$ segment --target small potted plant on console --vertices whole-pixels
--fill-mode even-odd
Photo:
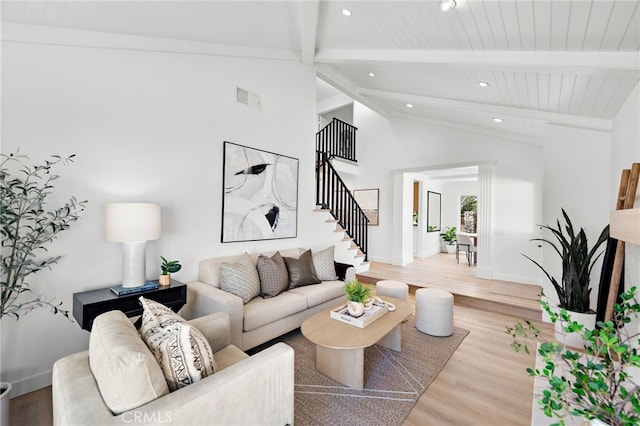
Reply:
[[[162,263],[161,267],[162,273],[159,277],[159,285],[166,286],[170,285],[171,281],[171,273],[177,272],[181,269],[181,265],[178,260],[168,261],[165,257],[161,256]]]

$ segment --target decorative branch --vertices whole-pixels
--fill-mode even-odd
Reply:
[[[51,173],[54,167],[72,163],[75,156],[63,157],[54,155],[42,164],[36,165],[26,164],[29,158],[16,152],[7,155],[1,154],[0,171],[0,229],[2,253],[0,291],[0,319],[6,315],[17,319],[35,309],[48,307],[54,314],[60,313],[69,318],[69,312],[43,295],[39,295],[26,302],[20,301],[21,295],[32,291],[27,281],[27,277],[45,268],[49,269],[60,260],[61,256],[52,256],[36,260],[36,255],[41,251],[47,251],[46,246],[54,240],[59,232],[69,229],[72,223],[78,220],[86,205],[86,201],[78,202],[74,196],[60,207],[47,211],[47,197],[52,194],[53,182],[60,177]],[[12,176],[10,170],[12,163],[17,167]]]

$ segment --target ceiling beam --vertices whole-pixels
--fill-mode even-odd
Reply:
[[[509,116],[529,119],[601,131],[611,131],[612,127],[611,120],[543,111],[496,105],[464,101],[417,95],[373,89],[361,88],[356,88],[356,92],[362,96],[388,100],[398,101],[403,103],[410,102],[417,105],[421,104],[457,110],[468,110],[481,112],[504,116]]]
[[[335,49],[317,51],[315,63],[340,64],[402,63],[446,65],[501,67],[520,69],[542,68],[546,70],[614,70],[639,73],[640,69],[640,52],[562,51],[455,51],[411,50],[358,50]]]
[[[541,146],[543,143],[543,139],[537,137],[501,130],[492,129],[482,126],[472,125],[458,121],[448,121],[410,114],[393,112],[392,116],[403,119],[418,122],[424,123],[435,126],[450,128],[458,131],[462,131],[479,134],[505,140],[514,141]]]
[[[302,62],[308,66],[313,66],[316,50],[319,9],[319,1],[317,0],[309,1],[301,0],[302,14],[302,31],[301,38]]]
[[[347,80],[340,74],[332,70],[330,66],[318,66],[316,63],[316,72],[317,76],[337,89],[362,104],[381,115],[388,118],[391,114],[390,110],[374,99],[364,97],[358,94],[355,86],[351,82]]]
[[[2,22],[2,42],[82,47],[113,49],[132,51],[163,52],[182,54],[267,59],[290,61],[298,61],[301,59],[293,52],[288,50],[245,47],[190,41],[167,39],[162,38],[91,31],[23,24]]]

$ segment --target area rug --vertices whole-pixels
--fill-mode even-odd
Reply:
[[[316,370],[315,365],[315,345],[310,342],[297,330],[283,336],[279,339],[295,349],[295,425],[300,426],[309,425],[318,426],[401,425],[421,396],[443,368],[469,331],[455,327],[453,335],[448,337],[434,337],[419,332],[415,327],[415,319],[412,315],[402,326],[402,351],[398,352],[376,345],[365,349],[365,389],[361,391],[354,390],[331,379]]]

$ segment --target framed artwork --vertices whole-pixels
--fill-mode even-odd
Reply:
[[[379,189],[364,189],[362,190],[353,190],[353,196],[363,210],[369,221],[368,225],[375,226],[379,226]]]
[[[221,243],[249,241],[289,238],[295,238],[297,234],[298,159],[225,141],[223,156],[223,194]]]

